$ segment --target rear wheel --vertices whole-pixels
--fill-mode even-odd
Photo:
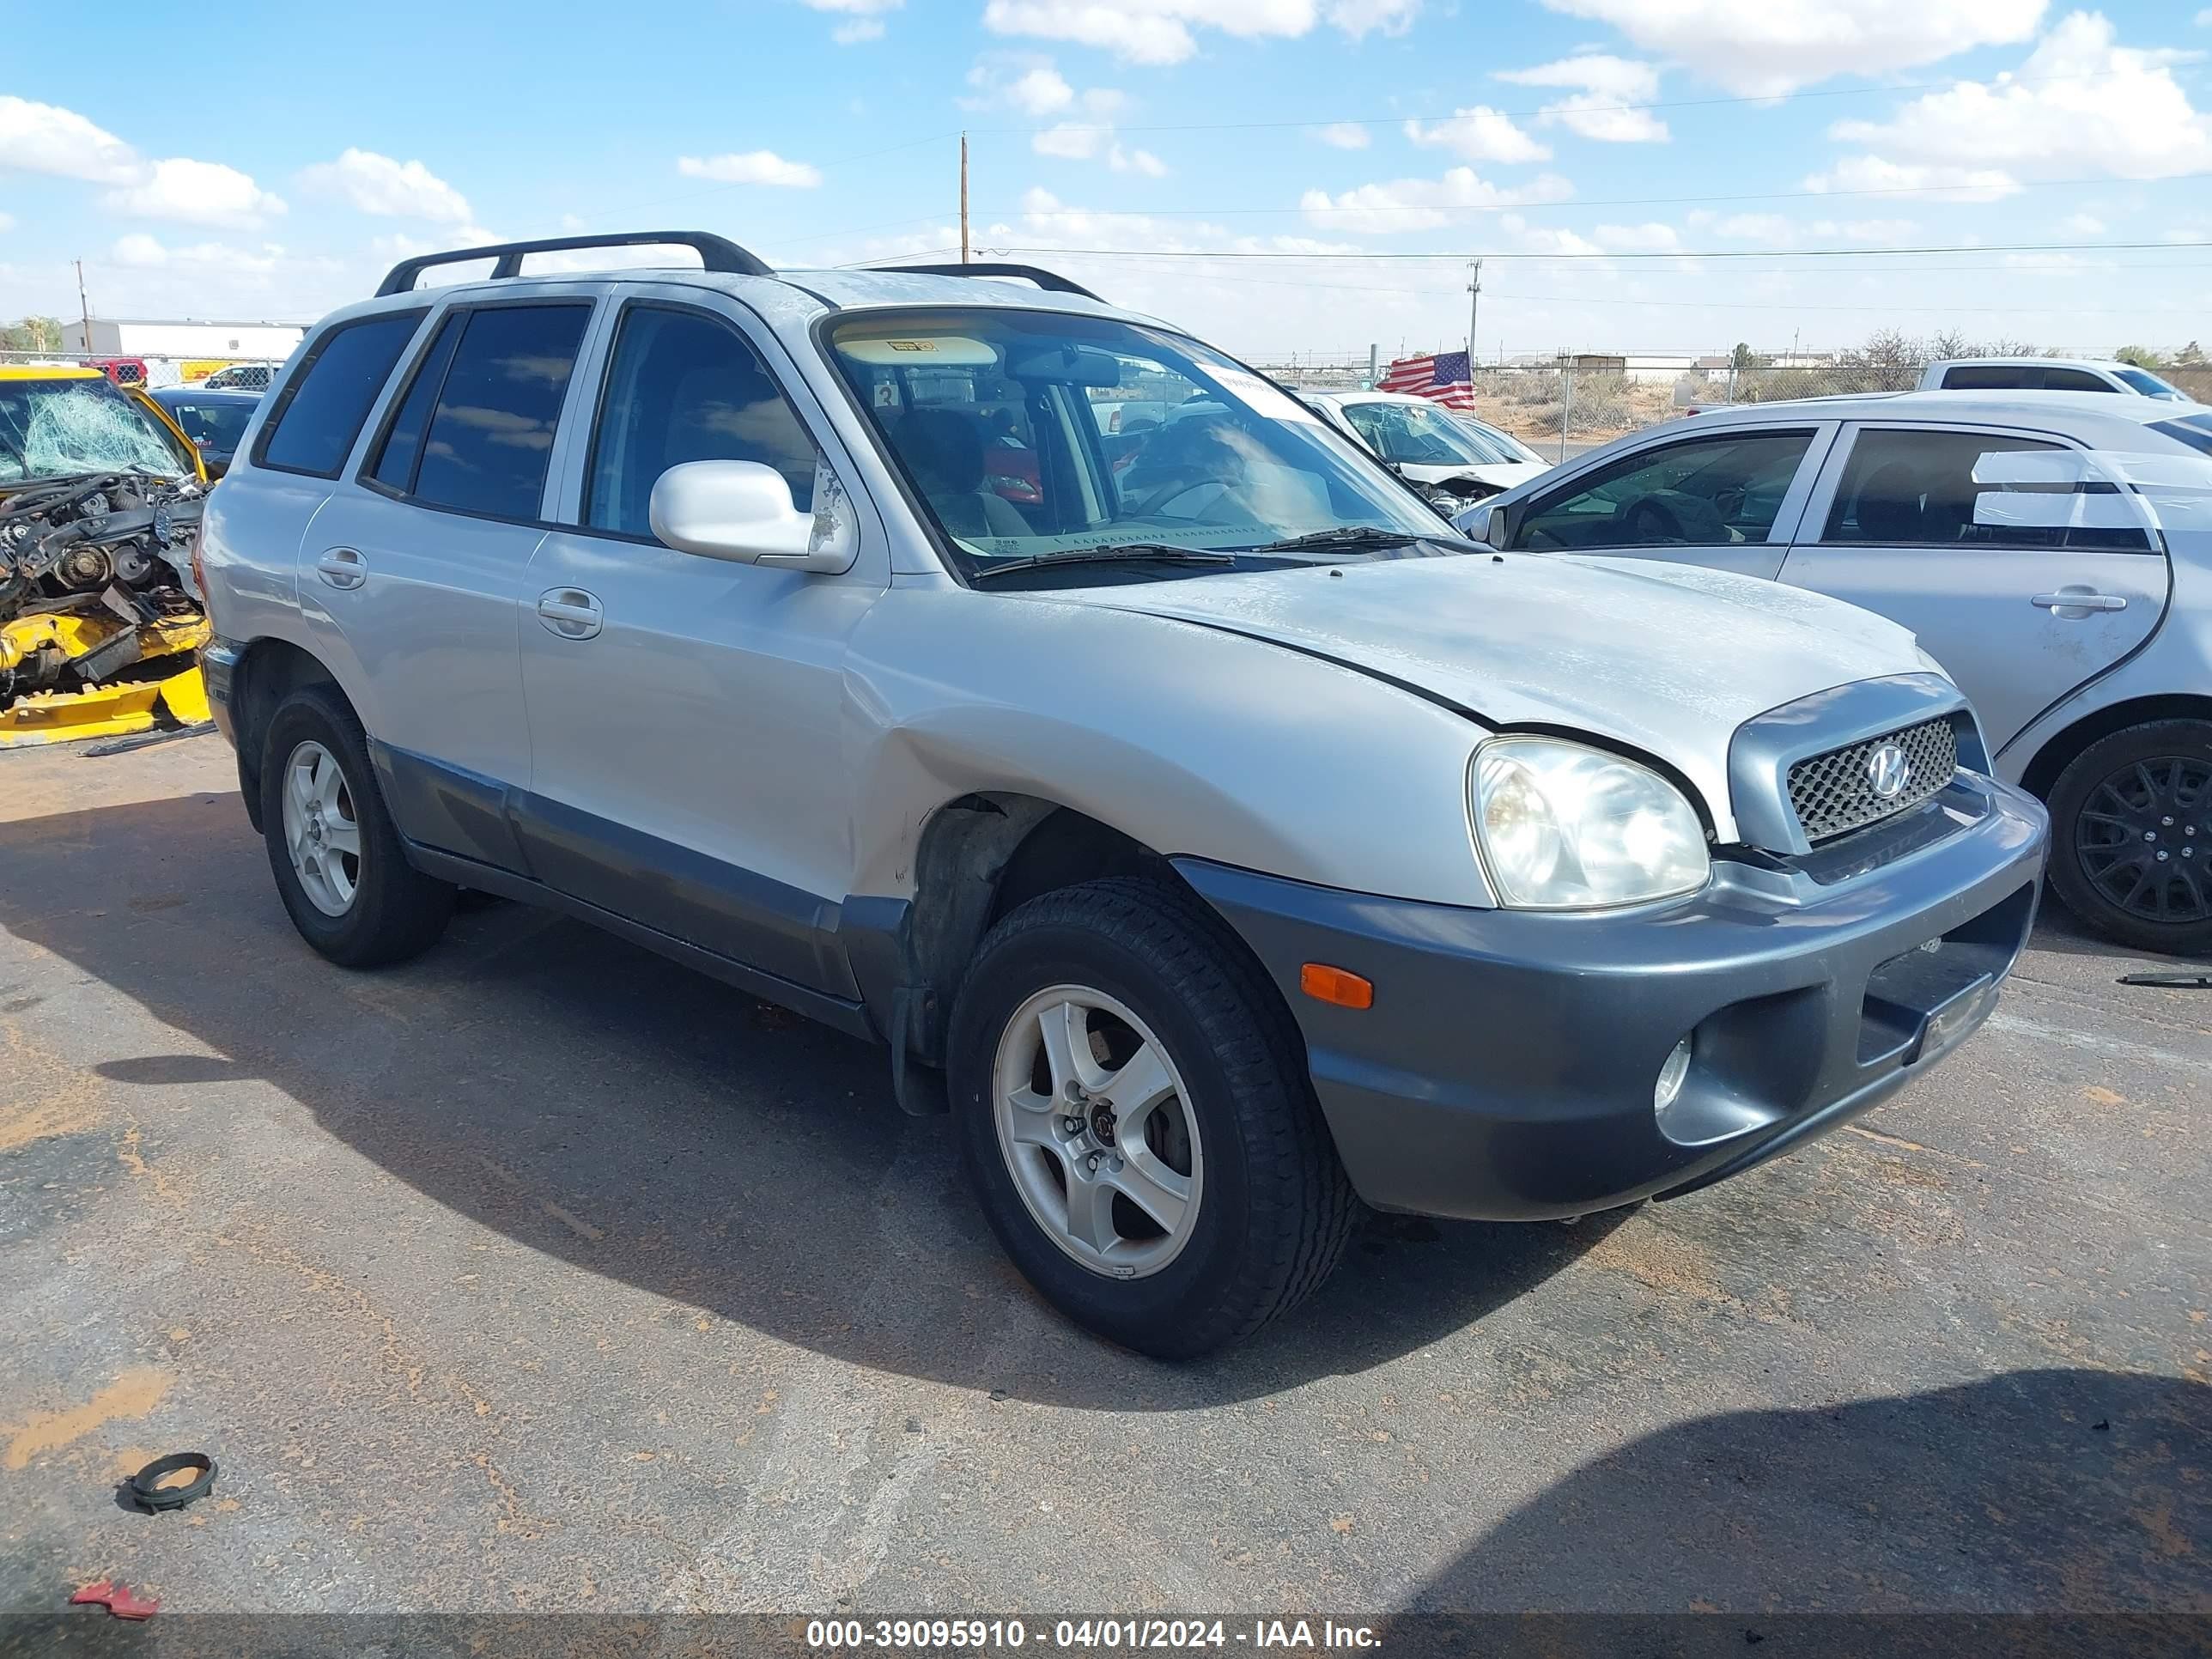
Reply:
[[[2081,921],[2121,943],[2148,951],[2187,955],[2212,951],[2212,721],[2171,719],[2131,727],[2091,744],[2059,776],[2050,796],[2056,843],[2050,874],[2053,889]]]
[[[1340,1256],[1357,1207],[1306,1076],[1294,1029],[1273,992],[1221,924],[1180,889],[1149,880],[1115,878],[1049,893],[1013,911],[985,939],[954,1006],[951,1039],[952,1101],[969,1176],[994,1232],[1026,1276],[1060,1311],[1111,1340],[1162,1358],[1193,1358],[1244,1336],[1303,1299]]]
[[[319,952],[344,966],[371,967],[401,961],[426,949],[441,934],[453,909],[454,889],[412,868],[382,799],[359,721],[334,689],[317,684],[294,690],[273,713],[267,729],[260,775],[263,834],[280,896],[298,931]]]

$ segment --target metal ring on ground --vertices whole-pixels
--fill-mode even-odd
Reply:
[[[135,1500],[147,1510],[160,1511],[180,1509],[203,1496],[212,1487],[218,1468],[213,1458],[204,1453],[189,1452],[169,1455],[149,1463],[131,1476],[127,1484]],[[165,1488],[159,1486],[160,1480],[179,1470],[196,1468],[204,1473],[185,1486]]]

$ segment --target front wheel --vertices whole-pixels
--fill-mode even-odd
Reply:
[[[1193,1358],[1243,1337],[1295,1304],[1323,1279],[1341,1253],[1357,1208],[1306,1075],[1294,1028],[1273,990],[1220,922],[1181,890],[1159,882],[1115,878],[1048,894],[1013,911],[985,939],[954,1006],[950,1042],[954,1109],[968,1176],[995,1234],[1031,1283],[1068,1317],[1121,1345],[1163,1358]]]
[[[2184,956],[2212,951],[2212,721],[2184,719],[2148,722],[2108,736],[2090,745],[2062,772],[2049,796],[2056,844],[2051,866],[2051,885],[2073,913],[2094,930],[2138,950]]]

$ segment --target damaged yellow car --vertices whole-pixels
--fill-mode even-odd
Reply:
[[[141,391],[121,390],[96,368],[36,365],[0,367],[0,747],[147,732],[163,720],[189,726],[209,717],[197,653],[210,634],[191,561],[208,483],[201,459],[182,431]]]

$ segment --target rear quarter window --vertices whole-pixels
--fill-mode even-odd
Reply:
[[[338,325],[324,333],[291,376],[259,439],[255,465],[323,477],[336,477],[400,355],[426,313],[417,309],[382,313]]]

